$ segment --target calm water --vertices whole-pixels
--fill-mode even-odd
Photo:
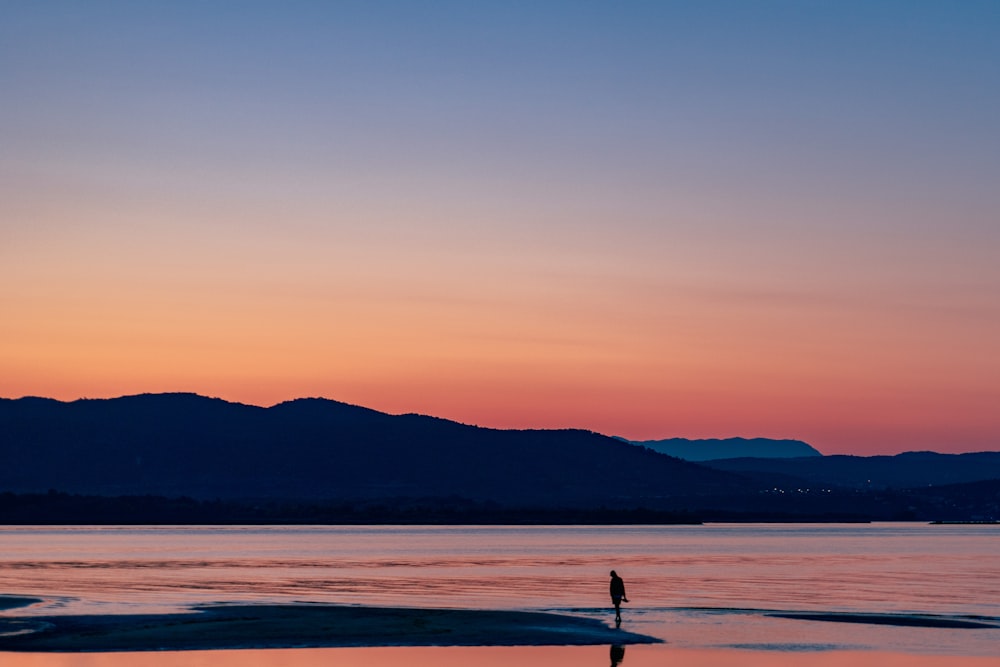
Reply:
[[[608,619],[607,572],[614,567],[625,579],[631,601],[624,613],[627,628],[666,639],[664,646],[628,648],[628,664],[636,666],[687,654],[687,664],[699,664],[696,655],[737,650],[751,656],[815,652],[845,656],[884,652],[959,660],[963,656],[1000,657],[1000,630],[918,628],[778,619],[764,611],[825,611],[986,617],[1000,621],[1000,526],[856,525],[723,525],[634,527],[10,527],[0,528],[0,593],[45,598],[45,603],[6,614],[123,613],[176,609],[196,603],[224,601],[317,601],[355,604],[554,610]],[[497,655],[525,664],[511,649],[364,649],[369,664],[379,656],[410,656],[398,665],[419,662],[419,656],[435,655],[436,665],[470,650],[482,665]],[[241,664],[288,664],[309,664],[316,651],[280,652],[255,652],[254,663],[242,652]],[[98,663],[44,662],[58,658],[3,655],[3,664],[20,667],[79,664],[117,666],[113,655]],[[557,664],[543,648],[524,648],[531,655],[549,657],[537,664]],[[593,655],[596,648],[557,649],[564,655]],[[348,649],[319,650],[327,665],[331,655],[346,657]],[[196,664],[189,653],[182,662],[159,662],[155,665]],[[606,648],[597,664],[608,664]]]

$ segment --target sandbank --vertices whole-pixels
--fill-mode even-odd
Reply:
[[[551,613],[493,610],[392,608],[313,604],[264,605],[222,604],[194,608],[190,613],[138,615],[79,615],[9,618],[3,620],[9,629],[20,628],[21,634],[0,636],[0,651],[68,652],[330,647],[575,645],[655,643],[661,640],[612,628],[598,620]]]
[[[937,628],[998,629],[999,625],[978,620],[970,620],[958,618],[908,614],[837,613],[833,612],[775,612],[767,615],[779,618],[833,622],[900,626]]]
[[[4,610],[32,605],[43,601],[42,599],[8,595],[0,595],[0,610]]]

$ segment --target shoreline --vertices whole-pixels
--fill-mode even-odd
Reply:
[[[40,598],[11,595],[0,595],[0,611],[2,611],[24,607],[43,602],[44,600]]]
[[[232,649],[418,646],[527,646],[661,643],[661,639],[612,628],[598,620],[543,612],[497,610],[372,607],[301,603],[284,605],[223,604],[193,607],[190,613],[134,615],[97,615],[18,617],[0,618],[0,651],[21,652],[99,652]]]
[[[983,620],[968,618],[951,618],[924,614],[837,612],[804,612],[772,612],[767,615],[772,617],[798,620],[894,626],[961,629],[998,629],[1000,626]]]

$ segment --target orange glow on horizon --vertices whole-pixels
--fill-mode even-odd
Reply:
[[[996,101],[999,57],[991,9],[970,8],[943,21],[936,5],[906,7],[906,21],[867,3],[812,13],[760,7],[753,22],[688,3],[651,3],[624,11],[612,4],[568,16],[543,5],[469,5],[444,22],[436,14],[319,4],[302,13],[248,6],[238,21],[210,4],[49,12],[40,2],[4,7],[5,94],[19,103],[0,106],[5,142],[0,161],[0,395],[73,398],[184,390],[263,405],[315,394],[393,412],[417,411],[490,427],[583,427],[633,438],[758,436],[800,438],[827,453],[1000,450],[1000,279]],[[857,47],[845,51],[834,26],[856,26]]]

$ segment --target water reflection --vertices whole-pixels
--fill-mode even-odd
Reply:
[[[59,527],[0,527],[0,592],[80,599],[70,611],[86,613],[85,604],[122,606],[119,611],[154,611],[217,600],[328,602],[486,608],[566,608],[594,606],[608,589],[598,582],[611,560],[642,590],[646,607],[760,608],[811,611],[835,610],[1000,615],[1000,574],[995,566],[995,529],[990,526],[711,526],[697,527],[316,527],[75,529]]]
[[[641,595],[627,612],[627,629],[667,640],[672,648],[763,649],[773,657],[787,651],[894,651],[996,656],[1000,630],[933,629],[826,623],[773,617],[770,612],[913,614],[991,618],[1000,626],[1000,570],[996,566],[996,526],[888,525],[812,526],[748,525],[590,527],[279,527],[114,528],[0,527],[0,592],[45,598],[39,605],[0,612],[4,619],[67,613],[158,613],[222,601],[260,603],[326,602],[353,605],[542,610],[587,617],[612,625],[608,607],[607,564],[612,561]],[[604,643],[576,664],[607,664],[610,648]],[[565,662],[544,660],[545,650],[530,649],[531,663],[555,667]],[[629,667],[641,667],[648,650],[629,647]],[[25,665],[0,656],[1,667]],[[263,664],[255,653],[249,665]]]
[[[625,652],[625,647],[622,645],[611,645],[610,650],[611,667],[616,667],[624,660]]]
[[[586,667],[603,665],[608,656],[606,646],[576,647],[423,647],[245,650],[129,653],[49,654],[0,653],[0,663],[5,667],[328,667],[340,665],[362,665],[366,667],[525,667]],[[933,656],[883,652],[824,651],[757,651],[679,649],[662,646],[629,646],[629,667],[662,667],[668,664],[688,667],[797,667],[807,663],[811,667],[996,667],[996,657]],[[622,662],[612,652],[612,667]]]

